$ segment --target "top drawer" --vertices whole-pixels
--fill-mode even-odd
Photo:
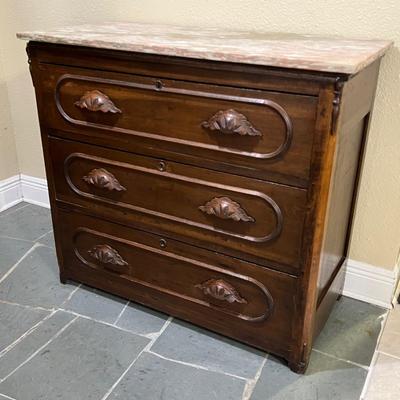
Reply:
[[[42,67],[41,85],[43,104],[41,119],[48,127],[75,133],[82,140],[130,151],[139,152],[174,159],[174,154],[189,157],[188,162],[204,166],[207,162],[213,163],[214,167],[240,174],[305,186],[309,176],[311,151],[315,126],[317,97],[305,96],[193,83],[68,67],[46,65]],[[68,133],[58,132],[65,137]]]

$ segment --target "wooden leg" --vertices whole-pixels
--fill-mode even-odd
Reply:
[[[291,370],[292,371],[298,374],[304,374],[306,371],[308,364],[307,364],[304,362],[298,362],[296,363],[289,361],[288,365]]]
[[[68,280],[68,279],[64,274],[60,273],[60,281],[62,284],[66,284]]]
[[[298,374],[304,374],[306,371],[309,363],[310,355],[307,351],[306,353],[302,348],[302,351],[298,354],[293,354],[293,358],[288,360],[288,366],[291,370],[292,371]]]

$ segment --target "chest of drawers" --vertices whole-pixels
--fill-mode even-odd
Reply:
[[[235,52],[220,39],[219,52],[202,53],[189,38],[184,49],[164,27],[164,48],[158,44],[157,27],[124,24],[120,30],[121,40],[85,38],[67,30],[46,34],[20,34],[29,41],[28,54],[36,94],[61,280],[72,279],[130,299],[284,357],[294,371],[305,372],[313,339],[322,328],[336,299],[341,293],[358,178],[375,91],[380,59],[389,42],[362,42],[342,53],[359,55],[341,65],[331,52],[311,60],[316,48],[303,43],[305,53],[294,61],[289,50],[278,59],[279,39],[268,49],[268,36],[255,38]],[[140,35],[145,28],[156,31],[153,36],[147,32],[145,46]]]

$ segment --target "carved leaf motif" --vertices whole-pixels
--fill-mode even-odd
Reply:
[[[231,285],[225,281],[221,279],[211,279],[203,283],[197,285],[194,287],[201,289],[205,295],[208,295],[218,300],[225,301],[232,303],[236,302],[238,303],[247,304],[247,300],[240,296],[239,292]]]
[[[100,111],[104,113],[110,112],[111,113],[123,113],[120,109],[116,107],[109,97],[105,94],[97,90],[93,90],[91,91],[87,91],[80,99],[80,100],[75,102],[74,105],[83,109],[87,109],[90,111]]]
[[[203,121],[201,125],[205,128],[209,129],[213,131],[219,131],[226,134],[238,134],[242,136],[262,136],[261,132],[254,127],[248,120],[244,115],[232,109],[218,111],[216,114],[215,114],[207,121]]]
[[[113,174],[102,168],[98,168],[100,169],[95,169],[91,170],[88,174],[82,178],[84,181],[98,188],[118,191],[126,191],[126,188],[120,184]]]
[[[245,210],[236,202],[227,197],[221,197],[217,198],[214,198],[206,203],[206,204],[198,207],[203,212],[209,215],[214,215],[222,219],[231,219],[235,221],[255,222],[255,219],[247,214]]]
[[[104,264],[109,264],[117,266],[124,266],[129,265],[120,255],[117,251],[110,246],[105,244],[100,244],[102,245],[97,245],[92,248],[88,251],[89,255],[100,262]]]

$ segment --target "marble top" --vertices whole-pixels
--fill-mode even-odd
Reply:
[[[66,27],[50,31],[38,31],[17,33],[18,38],[27,40],[138,52],[192,58],[262,65],[267,66],[352,74],[356,73],[383,55],[392,44],[389,40],[371,40],[349,39],[337,37],[320,37],[316,36],[260,32],[256,31],[229,31],[216,28],[200,28],[166,25],[160,25],[124,22],[111,22],[102,24]]]

